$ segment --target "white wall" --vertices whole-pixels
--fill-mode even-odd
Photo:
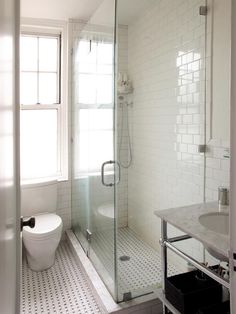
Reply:
[[[229,141],[230,133],[230,86],[231,58],[230,60],[231,52],[231,0],[213,0],[210,7],[214,10],[211,13],[213,17],[212,22],[212,137],[215,139],[225,140]]]
[[[123,107],[123,114],[122,111],[121,105],[118,98],[117,103],[117,147],[117,158],[121,164],[128,165],[128,153],[127,120],[126,121],[127,108]],[[128,225],[128,170],[121,166],[121,182],[117,185],[116,190],[118,196],[117,199],[117,204],[119,224],[120,227],[124,227]],[[117,71],[121,73],[128,73],[128,27],[126,26],[119,25],[118,30],[118,47],[117,64],[118,66]],[[121,134],[122,120],[123,118],[123,139],[121,139]],[[122,140],[122,146],[120,144]]]
[[[56,213],[62,218],[63,224],[63,231],[64,231],[71,228],[71,182],[69,181],[65,181],[61,182],[58,182],[58,195],[57,208]]]
[[[130,227],[152,246],[159,248],[158,242],[160,235],[159,220],[154,216],[153,211],[196,203],[203,202],[204,164],[204,157],[198,153],[198,144],[204,143],[204,63],[205,31],[205,17],[199,16],[199,6],[204,2],[199,0],[189,1],[185,0],[169,1],[156,1],[156,5],[130,26],[128,35],[129,41],[129,73],[133,81],[134,89],[134,102],[132,122],[132,140],[134,160],[128,174],[128,222]]]
[[[229,179],[230,171],[230,95],[230,83],[231,37],[231,0],[212,0],[208,2],[209,10],[207,28],[208,29],[207,36],[207,113],[206,117],[207,125],[207,142],[206,165],[206,200],[218,200],[218,187],[223,185],[229,187],[230,185]]]

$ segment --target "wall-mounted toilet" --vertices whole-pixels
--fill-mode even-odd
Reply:
[[[35,228],[25,227],[23,229],[23,241],[26,253],[28,263],[31,269],[35,271],[41,271],[50,268],[54,263],[56,250],[60,241],[62,232],[62,221],[60,217],[55,214],[57,202],[57,181],[22,186],[21,196],[21,200],[22,215],[26,217],[31,216],[35,217]]]

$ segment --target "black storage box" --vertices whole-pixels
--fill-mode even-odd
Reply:
[[[199,309],[218,303],[222,302],[222,287],[219,283],[212,279],[208,276],[204,274],[202,278],[202,273],[197,270],[182,274],[181,274],[166,278],[165,283],[165,294],[168,301],[178,310],[183,314],[196,314]]]
[[[205,308],[203,308],[196,313],[198,314],[230,314],[230,302],[228,301],[222,303],[213,305]]]

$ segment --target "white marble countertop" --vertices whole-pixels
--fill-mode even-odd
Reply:
[[[217,212],[218,208],[218,202],[209,202],[205,203],[188,206],[170,209],[158,211],[155,211],[154,214],[180,230],[203,243],[204,245],[209,247],[226,257],[228,257],[229,247],[229,236],[217,233],[206,228],[200,224],[199,220],[199,216],[208,213]]]

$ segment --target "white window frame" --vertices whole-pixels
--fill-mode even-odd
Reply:
[[[63,21],[25,18],[21,20],[21,30],[22,34],[27,33],[35,34],[40,36],[44,34],[59,35],[61,36],[61,54],[60,81],[60,103],[58,104],[47,105],[47,104],[26,105],[22,104],[20,106],[21,110],[57,109],[58,115],[58,158],[58,169],[59,171],[57,177],[44,178],[29,180],[23,178],[23,183],[31,181],[35,182],[39,182],[47,180],[56,179],[59,181],[64,181],[68,180],[69,174],[69,168],[68,161],[69,163],[68,153],[69,149],[68,148],[69,143],[68,138],[69,134],[68,129],[68,107],[69,109],[68,100],[68,62],[68,24]]]

